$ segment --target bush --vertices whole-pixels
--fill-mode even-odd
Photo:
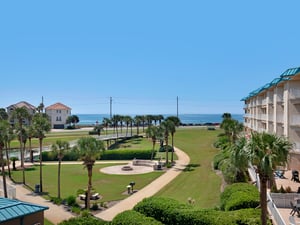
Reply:
[[[162,146],[159,148],[159,152],[166,152],[166,145]],[[172,146],[169,145],[167,146],[168,152],[172,152],[173,150]]]
[[[225,181],[230,184],[236,182],[237,175],[237,171],[236,167],[232,164],[230,159],[229,158],[225,158],[227,159],[222,160],[219,165],[220,170],[221,170]]]
[[[213,209],[202,209],[200,210],[186,204],[182,204],[175,200],[166,198],[156,198],[152,197],[152,198],[145,199],[134,207],[134,211],[135,210],[145,215],[145,216],[152,217],[166,225],[211,225],[219,224],[234,225],[238,224],[249,225],[261,224],[260,219],[260,210],[256,209],[245,209],[234,211],[220,211]]]
[[[64,222],[59,223],[59,225],[109,225],[110,223],[96,218],[91,216],[87,216],[82,217],[78,217],[72,218],[67,221],[62,221]]]
[[[224,191],[220,196],[221,200],[221,209],[224,210],[228,211],[246,208],[253,208],[258,206],[259,204],[259,193],[256,187],[247,183],[236,183],[234,184],[226,187]]]
[[[138,159],[151,159],[152,150],[107,150],[102,153],[101,158],[103,160],[131,160],[135,158]]]
[[[66,201],[69,207],[70,206],[76,206],[77,205],[76,201],[76,197],[71,195],[72,196],[67,197]]]
[[[112,224],[113,225],[162,225],[162,223],[158,221],[151,217],[148,217],[136,211],[131,210],[129,211],[125,211],[119,214],[113,219]]]
[[[219,167],[221,163],[224,159],[228,159],[229,157],[229,153],[228,153],[225,151],[220,151],[219,153],[214,156],[213,163],[214,169],[218,170],[219,169],[221,168]]]

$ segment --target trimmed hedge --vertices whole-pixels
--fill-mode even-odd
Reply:
[[[103,152],[102,153],[100,159],[101,160],[131,160],[135,158],[140,159],[151,159],[152,150],[108,150]],[[71,150],[66,152],[63,158],[63,161],[78,161],[80,157],[78,153],[75,151]],[[42,153],[42,157],[43,161],[58,161],[57,157],[57,153],[53,152],[54,151],[50,151],[48,152],[44,152]],[[156,154],[156,152],[155,151],[154,154],[154,158]]]
[[[148,217],[136,211],[131,210],[129,211],[125,211],[117,215],[113,220],[111,224],[114,225],[163,225],[162,223],[158,221],[151,217]]]
[[[101,160],[131,160],[135,158],[138,159],[151,159],[152,150],[107,150],[106,152],[105,150],[101,156]],[[155,158],[155,155],[154,156]]]
[[[226,211],[230,211],[239,209],[248,208],[254,208],[258,206],[260,202],[259,199],[259,193],[256,187],[250,184],[246,183],[236,183],[226,187],[224,191],[221,195],[220,197],[221,205],[221,209]]]
[[[221,211],[213,209],[196,209],[189,205],[180,203],[178,201],[168,198],[153,197],[145,199],[134,207],[134,210],[143,214],[149,217],[152,217],[157,220],[167,225],[214,225],[219,224],[234,225],[238,224],[249,225],[255,225],[261,224],[260,219],[260,210],[256,209],[245,209],[234,211]]]
[[[66,221],[59,223],[59,225],[108,225],[111,223],[96,218],[91,216],[87,216],[89,217],[78,217],[72,218]]]

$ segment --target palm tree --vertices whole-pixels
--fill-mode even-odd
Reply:
[[[6,144],[5,142],[6,156],[7,161],[8,173],[10,179],[11,177],[10,162],[9,154],[10,148],[10,144],[13,139],[15,139],[16,136],[12,128],[10,127],[9,126],[8,131],[6,134]]]
[[[24,160],[25,162],[24,158],[26,146],[27,138],[28,138],[27,131],[25,128],[22,128],[22,129],[18,131],[18,136],[20,143],[22,140],[22,145],[20,146],[21,148],[21,158],[23,162],[22,170],[23,182],[22,180],[23,184],[27,183],[25,181],[25,169]]]
[[[224,128],[225,135],[227,136],[231,143],[234,143],[236,141],[238,133],[239,134],[242,130],[243,132],[243,124],[236,120],[229,118],[227,118],[226,115],[222,122],[220,126],[223,130]]]
[[[12,116],[13,119],[17,119],[17,125],[19,132],[20,152],[21,158],[21,166],[23,169],[24,165],[24,155],[22,151],[22,146],[23,142],[21,132],[23,128],[23,122],[24,120],[29,118],[31,116],[25,107],[20,107],[22,108],[17,108],[13,111]]]
[[[101,151],[102,150],[104,150],[104,145],[102,141],[97,141],[95,138],[91,137],[83,137],[78,140],[78,146],[77,146],[81,157],[80,157],[83,162],[83,165],[87,168],[88,174],[88,186],[86,200],[86,209],[89,209],[90,204],[90,200],[92,185],[92,172],[95,161],[100,157]]]
[[[32,125],[34,130],[35,130],[36,137],[37,137],[39,141],[39,145],[40,151],[39,155],[40,173],[40,192],[43,192],[42,175],[42,156],[43,140],[45,137],[45,133],[49,132],[51,129],[51,125],[46,115],[42,114],[35,114],[34,118],[33,116],[33,121]]]
[[[8,115],[5,109],[4,108],[0,108],[0,120],[8,120]]]
[[[170,121],[174,124],[170,124],[170,127],[169,127],[171,135],[172,141],[172,147],[171,162],[173,165],[174,159],[174,135],[176,131],[176,126],[177,128],[180,124],[181,123],[179,118],[175,116],[170,116],[165,120]]]
[[[3,149],[5,145],[6,139],[6,135],[9,128],[9,124],[8,121],[4,120],[1,120],[0,123],[0,159],[1,167],[2,179],[3,183],[4,197],[6,198],[8,197],[7,192],[6,178],[5,171],[5,162],[3,158]],[[7,161],[8,162],[9,162],[8,158]]]
[[[51,147],[54,152],[57,153],[58,163],[58,191],[57,198],[59,198],[60,200],[61,196],[60,180],[61,170],[61,162],[64,156],[64,152],[68,150],[69,148],[69,143],[67,141],[57,140],[55,144]]]
[[[141,116],[137,115],[136,115],[134,119],[135,123],[137,127],[137,135],[139,135],[139,127],[142,120]]]
[[[165,142],[166,159],[166,165],[168,165],[169,158],[168,157],[168,152],[169,154],[168,149],[169,149],[168,142],[169,135],[171,131],[174,131],[172,130],[176,128],[175,127],[174,123],[170,120],[166,120],[162,122],[161,125],[162,130],[163,130]]]
[[[34,151],[32,149],[32,138],[34,138],[36,136],[35,131],[32,125],[30,125],[27,130],[27,133],[29,142],[29,146],[30,160],[32,164],[34,161],[33,153]]]
[[[123,118],[126,125],[126,137],[128,134],[128,128],[129,126],[132,122],[132,118],[129,116],[124,116]]]
[[[111,120],[108,118],[103,118],[102,125],[103,123],[103,125],[106,129],[106,134],[107,136],[107,131],[110,124],[111,124]]]
[[[94,131],[98,134],[96,135],[100,136],[101,132],[103,129],[103,125],[101,124],[97,124],[96,126],[95,124]]]
[[[151,138],[152,140],[153,147],[152,148],[151,160],[153,160],[153,159],[155,148],[156,141],[157,139],[160,135],[160,131],[159,127],[151,125],[152,126],[150,126],[146,129],[146,133],[147,137]]]
[[[287,161],[289,151],[292,147],[291,143],[284,137],[279,137],[274,134],[264,133],[258,133],[252,132],[250,139],[247,143],[244,148],[241,149],[238,155],[242,158],[247,158],[247,161],[251,163],[256,166],[256,171],[258,174],[260,182],[260,197],[261,213],[261,217],[262,225],[267,225],[267,183],[273,175],[273,171],[277,168],[275,167],[284,165]],[[247,162],[244,159],[240,161]]]

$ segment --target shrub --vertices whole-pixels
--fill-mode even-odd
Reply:
[[[261,224],[260,219],[260,210],[256,209],[245,209],[234,211],[221,211],[213,209],[202,209],[200,210],[185,204],[180,203],[175,200],[166,198],[156,198],[152,197],[152,198],[145,199],[134,207],[134,211],[135,210],[145,215],[145,216],[152,217],[166,225],[211,225],[219,224],[234,225],[238,224],[249,225]]]
[[[96,218],[91,216],[86,216],[88,217],[78,217],[72,218],[67,221],[62,221],[64,222],[59,223],[59,225],[91,225],[106,225],[110,224],[110,223]]]
[[[221,206],[220,206],[222,210],[233,210],[245,208],[250,208],[255,207],[259,205],[259,193],[256,187],[250,184],[246,183],[236,183],[226,187],[224,191],[220,196],[221,200]]]
[[[66,201],[69,207],[70,206],[76,206],[76,197],[71,195],[72,196],[67,197]]]
[[[220,151],[219,153],[214,156],[213,163],[214,169],[220,169],[219,166],[221,162],[225,159],[229,158],[229,157],[228,153],[224,151]]]
[[[162,146],[159,148],[159,152],[166,152],[166,145]],[[172,146],[169,145],[167,146],[168,152],[172,152],[173,150]]]
[[[152,150],[107,150],[102,153],[101,158],[103,160],[131,160],[135,158],[138,159],[151,159]]]
[[[226,182],[230,184],[236,182],[236,177],[237,171],[236,167],[232,164],[229,158],[227,158],[220,162],[220,164],[219,167],[222,172],[224,178]]]
[[[162,225],[162,223],[158,221],[151,217],[148,217],[136,211],[131,210],[129,211],[125,211],[119,214],[113,219],[112,224],[113,225]]]

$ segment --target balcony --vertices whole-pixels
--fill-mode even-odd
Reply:
[[[283,114],[280,114],[276,115],[276,122],[279,123],[283,123]]]
[[[300,115],[291,115],[290,117],[290,121],[289,121],[291,126],[295,126],[300,127]]]
[[[277,94],[277,98],[276,98],[278,103],[282,103],[283,101],[283,95]]]
[[[300,90],[298,89],[291,89],[290,92],[290,96],[289,96],[291,100],[300,99]]]

